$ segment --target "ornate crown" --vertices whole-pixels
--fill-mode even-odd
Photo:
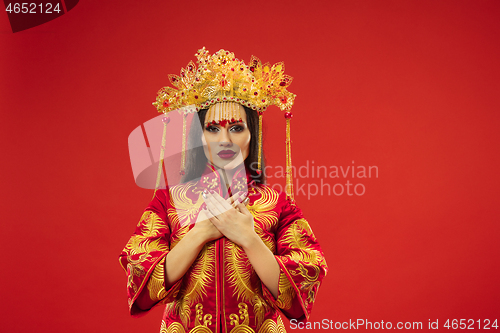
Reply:
[[[296,95],[286,90],[291,83],[293,78],[284,73],[284,62],[279,62],[271,67],[269,63],[263,64],[257,57],[252,56],[248,64],[241,60],[237,59],[233,53],[222,49],[212,55],[204,47],[196,53],[198,68],[191,60],[186,67],[181,69],[180,76],[172,75],[167,76],[174,87],[165,87],[159,90],[156,100],[153,104],[159,112],[167,113],[171,111],[191,105],[195,106],[196,111],[203,109],[220,102],[235,102],[260,112],[264,112],[269,105],[276,105],[282,110],[291,110]]]

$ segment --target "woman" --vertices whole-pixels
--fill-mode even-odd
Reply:
[[[198,71],[191,62],[178,79],[186,78],[175,92],[167,89],[161,89],[156,105],[160,108],[171,108],[189,104],[193,98],[206,97],[199,105],[198,118],[202,126],[191,125],[188,168],[183,183],[155,193],[153,200],[146,209],[133,235],[120,256],[120,261],[128,275],[129,308],[133,316],[148,310],[158,303],[167,303],[160,332],[286,332],[278,312],[290,318],[307,321],[319,286],[328,269],[322,252],[307,222],[289,196],[264,185],[265,175],[261,171],[261,127],[263,100],[270,98],[269,87],[290,78],[283,75],[272,78],[260,62],[253,57],[248,67],[227,51],[222,50],[209,57],[203,48],[198,53]],[[288,98],[293,98],[286,90],[287,85],[280,85],[280,104],[289,104]],[[196,73],[189,79],[189,71]],[[192,143],[201,140],[202,145]],[[212,96],[204,94],[208,90]],[[257,163],[258,169],[252,168]]]

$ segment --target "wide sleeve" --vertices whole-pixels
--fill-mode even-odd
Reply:
[[[279,218],[276,240],[277,245],[275,257],[280,267],[279,286],[278,295],[276,299],[264,285],[263,287],[264,297],[290,319],[294,318],[300,321],[308,320],[320,285],[328,270],[322,250],[308,222],[303,218],[301,210],[284,198],[280,197],[284,203]]]
[[[150,309],[159,302],[166,303],[171,302],[178,292],[180,284],[180,280],[168,290],[165,289],[164,278],[165,270],[164,272],[165,257],[170,249],[170,230],[166,210],[166,191],[157,191],[153,199],[143,214],[136,228],[134,233],[119,256],[119,260],[127,275],[127,291],[129,308],[131,315],[136,316],[141,314]]]

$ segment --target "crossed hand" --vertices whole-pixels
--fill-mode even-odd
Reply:
[[[254,222],[253,217],[246,207],[248,199],[244,200],[244,196],[242,192],[237,193],[230,198],[226,200],[213,191],[205,191],[202,195],[208,208],[201,211],[194,228],[198,228],[199,231],[202,231],[208,241],[214,240],[224,236],[240,246],[244,246],[246,241],[255,233],[254,228]]]

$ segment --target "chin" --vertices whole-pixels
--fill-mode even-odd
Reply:
[[[222,159],[218,157],[215,157],[211,162],[212,164],[218,168],[226,170],[231,170],[236,168],[242,164],[244,162],[242,158],[241,159],[241,154],[238,154],[236,157],[230,160]]]

